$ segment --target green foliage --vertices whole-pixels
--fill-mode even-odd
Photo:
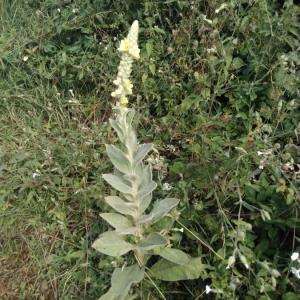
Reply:
[[[130,252],[116,259],[96,252],[90,247],[100,233],[110,229],[111,214],[118,212],[131,217],[132,210],[119,195],[104,183],[101,174],[111,172],[105,149],[111,160],[125,171],[128,166],[121,156],[125,149],[103,145],[116,143],[117,138],[110,125],[104,123],[114,116],[109,102],[118,62],[116,46],[134,19],[139,20],[141,27],[140,36],[141,56],[132,78],[134,85],[132,107],[137,112],[132,124],[140,143],[145,145],[136,163],[145,155],[153,170],[153,179],[159,186],[153,193],[155,199],[180,199],[175,220],[167,216],[147,228],[145,235],[163,231],[164,238],[175,248],[195,259],[200,256],[205,269],[192,276],[196,280],[161,282],[173,272],[160,273],[164,277],[145,279],[141,285],[133,277],[132,294],[128,297],[149,298],[162,298],[158,290],[168,299],[204,299],[206,284],[212,288],[209,297],[219,299],[296,299],[298,295],[298,278],[291,272],[290,255],[299,249],[299,75],[299,7],[288,0],[281,4],[270,0],[248,1],[143,1],[77,0],[11,1],[3,0],[0,4],[1,15],[0,58],[1,115],[0,152],[0,192],[1,254],[4,266],[1,272],[0,289],[6,298],[97,299],[107,291],[114,270],[135,264]],[[159,263],[157,253],[148,261],[150,268],[144,271],[151,276],[150,270]],[[168,256],[171,271],[173,255],[166,251],[161,257]],[[158,202],[151,205],[145,214],[154,209]],[[125,243],[134,245],[135,241],[130,238]],[[126,221],[119,217],[118,224]],[[182,272],[180,264],[176,271]]]

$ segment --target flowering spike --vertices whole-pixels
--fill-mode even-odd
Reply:
[[[133,85],[129,79],[132,67],[133,59],[139,59],[140,50],[138,46],[138,33],[139,27],[137,19],[133,23],[126,38],[122,40],[118,49],[122,54],[120,64],[118,68],[118,73],[117,78],[113,82],[117,87],[115,91],[111,93],[112,97],[119,99],[118,104],[125,105],[128,103],[127,95],[132,95],[132,91]]]

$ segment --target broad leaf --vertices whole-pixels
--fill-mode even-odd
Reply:
[[[112,288],[110,288],[108,292],[104,295],[99,298],[98,300],[123,300],[127,299],[128,293],[130,289],[130,287],[127,288],[129,289],[124,290],[122,294],[120,295],[116,295],[114,292]]]
[[[135,174],[129,173],[125,173],[123,176],[123,178],[133,184],[134,183],[136,182],[138,178],[137,177]]]
[[[125,173],[130,173],[131,171],[131,166],[128,158],[126,154],[122,151],[116,148],[115,146],[111,145],[106,145],[106,150],[108,155],[114,166],[122,172]]]
[[[119,122],[113,119],[109,119],[109,121],[111,125],[117,133],[118,136],[121,142],[124,142],[124,131],[122,127],[121,127]]]
[[[93,248],[98,251],[102,253],[110,256],[114,256],[118,257],[126,253],[131,250],[135,249],[136,247],[137,246],[126,242],[123,240],[111,237],[101,237],[95,241],[92,245]]]
[[[135,236],[139,235],[138,234],[139,229],[136,227],[128,227],[130,228],[120,229],[116,229],[115,231],[117,235],[126,235],[130,234]]]
[[[152,143],[149,143],[141,145],[140,149],[139,149],[134,156],[134,164],[137,165],[143,160],[148,153],[153,147],[153,145]]]
[[[135,114],[135,110],[133,109],[128,109],[128,111],[126,117],[126,123],[131,125],[132,124],[133,118]],[[130,125],[129,131],[130,130],[131,133],[131,127]]]
[[[187,254],[182,251],[178,249],[174,249],[166,247],[165,247],[158,253],[160,256],[176,264],[183,265],[188,265],[190,258]]]
[[[139,199],[140,201],[140,209],[139,209],[142,214],[147,208],[148,208],[150,203],[152,199],[152,193],[149,193],[149,194],[145,196],[141,199]]]
[[[117,190],[123,193],[128,194],[132,194],[133,192],[132,188],[128,185],[127,185],[118,177],[114,175],[110,174],[103,174],[102,177],[113,187]]]
[[[143,190],[149,183],[150,182],[152,182],[152,173],[151,166],[150,164],[143,168],[143,173],[141,182],[139,186],[139,190]],[[152,199],[152,192],[139,199],[140,203],[140,211],[143,212],[147,209]]]
[[[152,266],[148,274],[152,277],[166,281],[171,281],[186,280],[195,279],[199,278],[204,269],[209,267],[201,263],[201,258],[191,258],[187,265],[179,265],[163,258],[157,262],[154,266]]]
[[[111,280],[113,292],[117,295],[121,295],[126,289],[130,288],[133,283],[139,283],[144,277],[145,270],[144,268],[140,268],[138,264],[135,264],[135,265],[123,268],[118,268],[114,269]]]
[[[117,213],[104,213],[100,214],[100,216],[116,229],[122,229],[127,228],[132,226],[132,223],[125,217]]]
[[[155,233],[151,233],[145,238],[139,242],[139,245],[142,249],[146,251],[149,250],[159,247],[165,246],[167,243],[167,241],[161,234],[157,233],[153,232]]]
[[[127,137],[125,141],[125,145],[127,148],[129,152],[130,153],[134,153],[137,147],[137,140],[136,135],[132,130],[129,135]]]
[[[178,204],[180,200],[176,198],[166,198],[162,200],[161,199],[153,209],[150,214],[151,216],[152,214],[153,218],[152,224],[156,222],[163,217],[174,207]]]
[[[157,185],[154,181],[150,181],[152,182],[149,182],[147,186],[146,186],[140,190],[138,192],[137,198],[140,199],[144,198],[146,196],[156,189]]]
[[[107,196],[109,197],[105,197],[105,201],[113,208],[117,211],[123,214],[132,216],[134,215],[137,208],[137,206],[133,203],[127,203],[117,196]]]

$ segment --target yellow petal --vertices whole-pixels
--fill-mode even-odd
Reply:
[[[127,39],[125,39],[121,41],[120,46],[118,49],[120,52],[125,52],[129,50],[130,48],[130,44]]]
[[[128,99],[129,98],[125,97],[120,100],[121,104],[127,104],[128,103]]]

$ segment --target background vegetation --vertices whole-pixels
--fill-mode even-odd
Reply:
[[[291,274],[291,253],[300,250],[299,202],[300,168],[300,82],[300,8],[290,0],[281,2],[268,0],[192,1],[42,0],[14,1],[2,0],[0,4],[0,91],[0,131],[0,289],[2,299],[96,299],[106,292],[114,265],[122,266],[126,261],[122,257],[112,265],[112,259],[93,250],[90,245],[107,226],[98,215],[107,209],[102,197],[112,193],[104,183],[101,173],[110,173],[112,167],[107,158],[104,143],[115,143],[116,137],[107,122],[112,115],[111,102],[112,81],[117,73],[118,59],[117,45],[135,19],[139,20],[141,57],[133,72],[134,96],[130,103],[137,111],[136,126],[141,143],[153,142],[157,150],[147,159],[155,168],[155,180],[160,184],[155,196],[158,200],[168,195],[180,198],[179,208],[181,215],[177,227],[186,230],[171,233],[175,246],[194,256],[201,256],[206,267],[198,280],[177,282],[155,282],[167,299],[299,299],[300,280]],[[149,281],[135,287],[141,299],[159,299],[159,292]],[[216,291],[205,295],[206,284]],[[235,257],[235,265],[228,260],[231,255]]]

